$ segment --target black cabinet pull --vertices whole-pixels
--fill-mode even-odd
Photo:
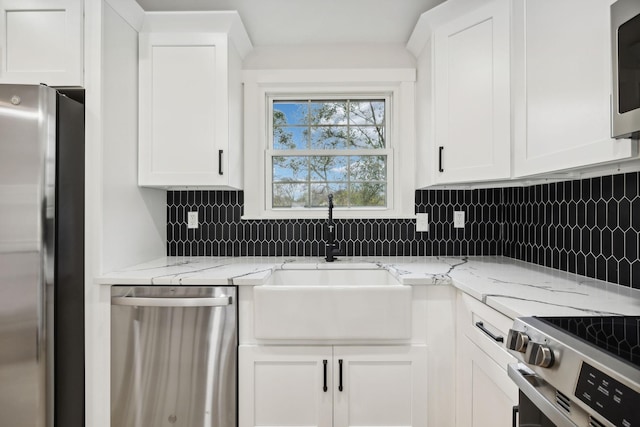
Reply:
[[[519,406],[513,406],[512,411],[512,427],[518,427],[517,418],[517,417],[519,410]]]
[[[343,390],[343,360],[341,359],[339,359],[339,386],[338,388],[341,393]]]
[[[325,358],[323,361],[323,384],[323,392],[327,392],[328,391],[327,382],[327,366],[328,362]]]
[[[223,175],[222,162],[223,150],[219,150],[218,156],[219,166],[219,175]]]
[[[444,170],[442,166],[443,164],[443,156],[442,156],[444,148],[445,147],[441,146],[439,148],[439,172],[444,172]]]
[[[492,339],[497,342],[504,342],[504,340],[502,336],[497,336],[484,327],[484,325],[482,321],[480,321],[475,323],[476,328],[477,327],[488,336]]]

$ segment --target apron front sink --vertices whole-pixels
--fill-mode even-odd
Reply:
[[[336,340],[396,340],[409,339],[411,335],[411,313],[412,287],[401,285],[389,271],[381,269],[346,269],[275,270],[264,285],[254,287],[254,332],[257,339]]]

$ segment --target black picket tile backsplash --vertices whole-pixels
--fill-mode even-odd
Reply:
[[[500,190],[488,189],[471,190],[425,190],[416,192],[416,211],[430,213],[430,233],[416,232],[414,219],[336,219],[336,240],[349,256],[395,256],[466,255],[498,255],[502,254]],[[287,220],[241,220],[243,204],[243,192],[221,191],[168,191],[167,196],[167,254],[174,256],[325,256],[325,221],[305,219]],[[475,207],[467,212],[467,223],[465,229],[454,229],[452,223],[445,219],[453,217],[453,211],[463,209],[470,204]],[[187,215],[188,211],[198,211],[200,225],[199,229],[187,229]]]
[[[504,255],[542,265],[640,289],[640,261],[638,257],[640,218],[639,173],[623,174],[539,185],[521,188],[512,188],[504,192],[503,208],[505,221]]]
[[[415,211],[429,213],[430,233],[415,232],[415,220],[393,219],[364,219],[336,220],[336,239],[349,256],[363,256],[502,255],[627,286],[640,287],[639,235],[640,231],[640,173],[623,174],[523,187],[464,190],[416,190]],[[243,205],[243,192],[223,191],[168,191],[167,196],[167,254],[173,256],[324,256],[324,220],[241,220]],[[456,209],[466,211],[465,229],[453,229],[453,213]],[[187,215],[188,211],[198,211],[200,227],[194,230],[187,229]]]

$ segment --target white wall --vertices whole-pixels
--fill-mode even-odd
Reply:
[[[103,103],[102,182],[103,199],[102,216],[102,272],[108,272],[166,255],[166,191],[138,187],[138,32],[106,3],[104,10],[102,99]]]
[[[320,45],[308,46],[256,47],[246,56],[243,65],[244,70],[275,69],[343,69],[366,68],[415,68],[416,64],[414,56],[402,45],[398,44],[378,45]]]
[[[110,287],[94,284],[94,278],[110,271],[163,256],[166,250],[166,195],[164,191],[139,188],[137,184],[138,96],[138,30],[142,24],[143,10],[132,0],[85,0],[86,170],[87,203],[86,208],[85,290],[86,371],[86,425],[93,427],[110,427],[110,356],[108,351],[110,343]]]

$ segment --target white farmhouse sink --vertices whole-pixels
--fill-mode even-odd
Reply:
[[[385,339],[407,339],[411,337],[411,312],[412,290],[410,286],[403,286],[385,269],[304,269],[275,270],[265,284],[254,288],[254,332],[257,339],[338,340]]]
[[[321,286],[323,287],[330,286],[397,286],[401,284],[387,270],[381,269],[357,269],[349,268],[347,269],[295,269],[275,270],[269,278],[265,286]]]

